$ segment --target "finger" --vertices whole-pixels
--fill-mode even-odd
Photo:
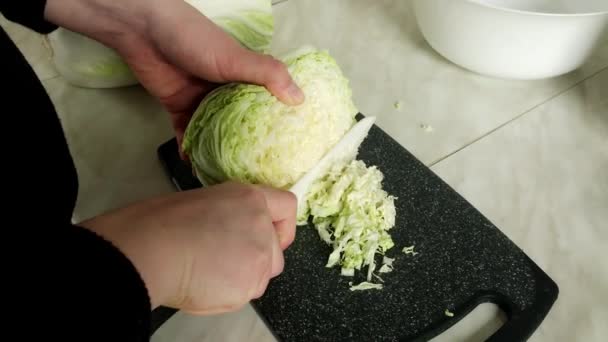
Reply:
[[[286,249],[293,241],[295,237],[296,229],[297,201],[296,197],[291,192],[264,186],[259,187],[265,198],[268,209],[273,223],[277,232],[279,240],[279,245],[281,249]]]
[[[176,139],[177,145],[177,149],[181,160],[188,162],[188,157],[183,149],[183,139],[185,132],[185,124],[186,126],[190,118],[184,114],[171,114],[171,119]]]
[[[273,234],[273,243],[272,262],[272,266],[271,270],[270,277],[273,278],[283,272],[284,266],[284,260],[283,251],[279,244],[278,234]]]
[[[272,265],[271,268],[262,274],[257,288],[253,293],[253,294],[250,299],[256,299],[261,297],[265,292],[268,286],[270,279],[273,277],[272,272]],[[274,251],[273,253],[273,259],[274,257]]]
[[[271,265],[270,269],[265,272],[262,276],[258,285],[258,287],[253,296],[253,298],[258,298],[262,296],[266,290],[270,281],[270,279],[275,277],[282,273],[284,268],[284,258],[282,250],[279,245],[278,233],[272,231],[272,236],[270,240],[271,248]]]
[[[305,95],[292,78],[288,71],[287,67],[280,61],[270,56],[257,53],[243,48],[237,53],[227,58],[223,59],[224,63],[220,64],[223,76],[229,81],[238,81],[256,84],[264,86],[275,96],[281,101],[289,105],[297,105],[302,103],[305,99]]]
[[[275,228],[278,235],[279,243],[279,247],[283,250],[287,249],[293,242],[295,238],[296,229],[295,224],[288,223],[285,219],[284,221],[273,222]]]

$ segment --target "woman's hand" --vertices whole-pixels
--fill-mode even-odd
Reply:
[[[180,147],[185,129],[193,112],[204,95],[220,83],[239,81],[262,85],[286,104],[300,104],[304,99],[304,95],[291,78],[284,65],[272,57],[252,52],[244,48],[220,28],[194,8],[182,0],[47,0],[46,15],[48,20],[73,31],[86,35],[114,49],[126,60],[143,86],[163,104],[170,114]]]
[[[97,217],[80,224],[111,241],[128,256],[145,280],[154,307],[163,305],[194,313],[207,314],[235,310],[263,293],[270,279],[283,270],[283,250],[292,242],[295,233],[296,199],[291,193],[278,190],[230,183],[205,189],[173,194],[139,203]],[[257,54],[245,49],[199,12],[182,0],[47,0],[45,15],[50,22],[90,37],[116,50],[129,64],[144,87],[162,103],[172,115],[173,124],[180,142],[190,116],[202,97],[218,83],[240,81],[263,85],[282,101],[292,105],[303,101],[303,95],[289,75],[284,65],[271,57]]]
[[[264,293],[270,279],[282,272],[284,263],[282,252],[293,242],[296,225],[296,198],[289,192],[234,183],[228,183],[204,189],[178,193],[146,201],[85,221],[81,225],[103,236],[122,250],[140,272],[148,288],[153,308],[162,305],[197,314],[212,314],[236,310]]]

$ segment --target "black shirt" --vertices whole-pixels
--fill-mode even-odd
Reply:
[[[20,334],[15,340],[50,340],[54,338],[63,341],[147,341],[150,334],[150,302],[144,282],[131,262],[113,245],[92,232],[72,223],[71,219],[78,192],[77,173],[58,117],[52,102],[33,70],[7,34],[0,29],[0,56],[3,88],[0,93],[0,110],[2,129],[2,161],[5,186],[3,213],[4,251],[13,250],[5,260],[4,283],[10,289],[4,291],[6,313],[14,324],[2,325]],[[7,19],[44,34],[57,28],[43,18],[45,0],[1,0],[0,11]]]

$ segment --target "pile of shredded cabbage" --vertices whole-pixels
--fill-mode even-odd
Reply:
[[[367,166],[362,160],[353,160],[346,164],[335,165],[325,176],[314,183],[307,195],[305,209],[299,213],[298,224],[305,224],[312,216],[312,221],[321,239],[333,247],[333,252],[328,256],[327,267],[340,266],[342,276],[354,276],[355,272],[367,266],[367,280],[371,281],[376,265],[375,257],[379,254],[383,255],[395,245],[388,231],[395,225],[396,212],[394,202],[396,198],[382,189],[383,173],[375,166]],[[381,270],[387,273],[393,267],[385,265],[393,259],[385,258],[386,262]]]

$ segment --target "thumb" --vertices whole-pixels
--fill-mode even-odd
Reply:
[[[285,64],[271,56],[258,53],[242,48],[239,52],[231,55],[231,58],[223,59],[224,63],[220,66],[222,75],[226,80],[238,81],[265,86],[268,90],[282,102],[289,105],[297,105],[303,102],[305,97],[302,91],[294,81],[289,73]]]

